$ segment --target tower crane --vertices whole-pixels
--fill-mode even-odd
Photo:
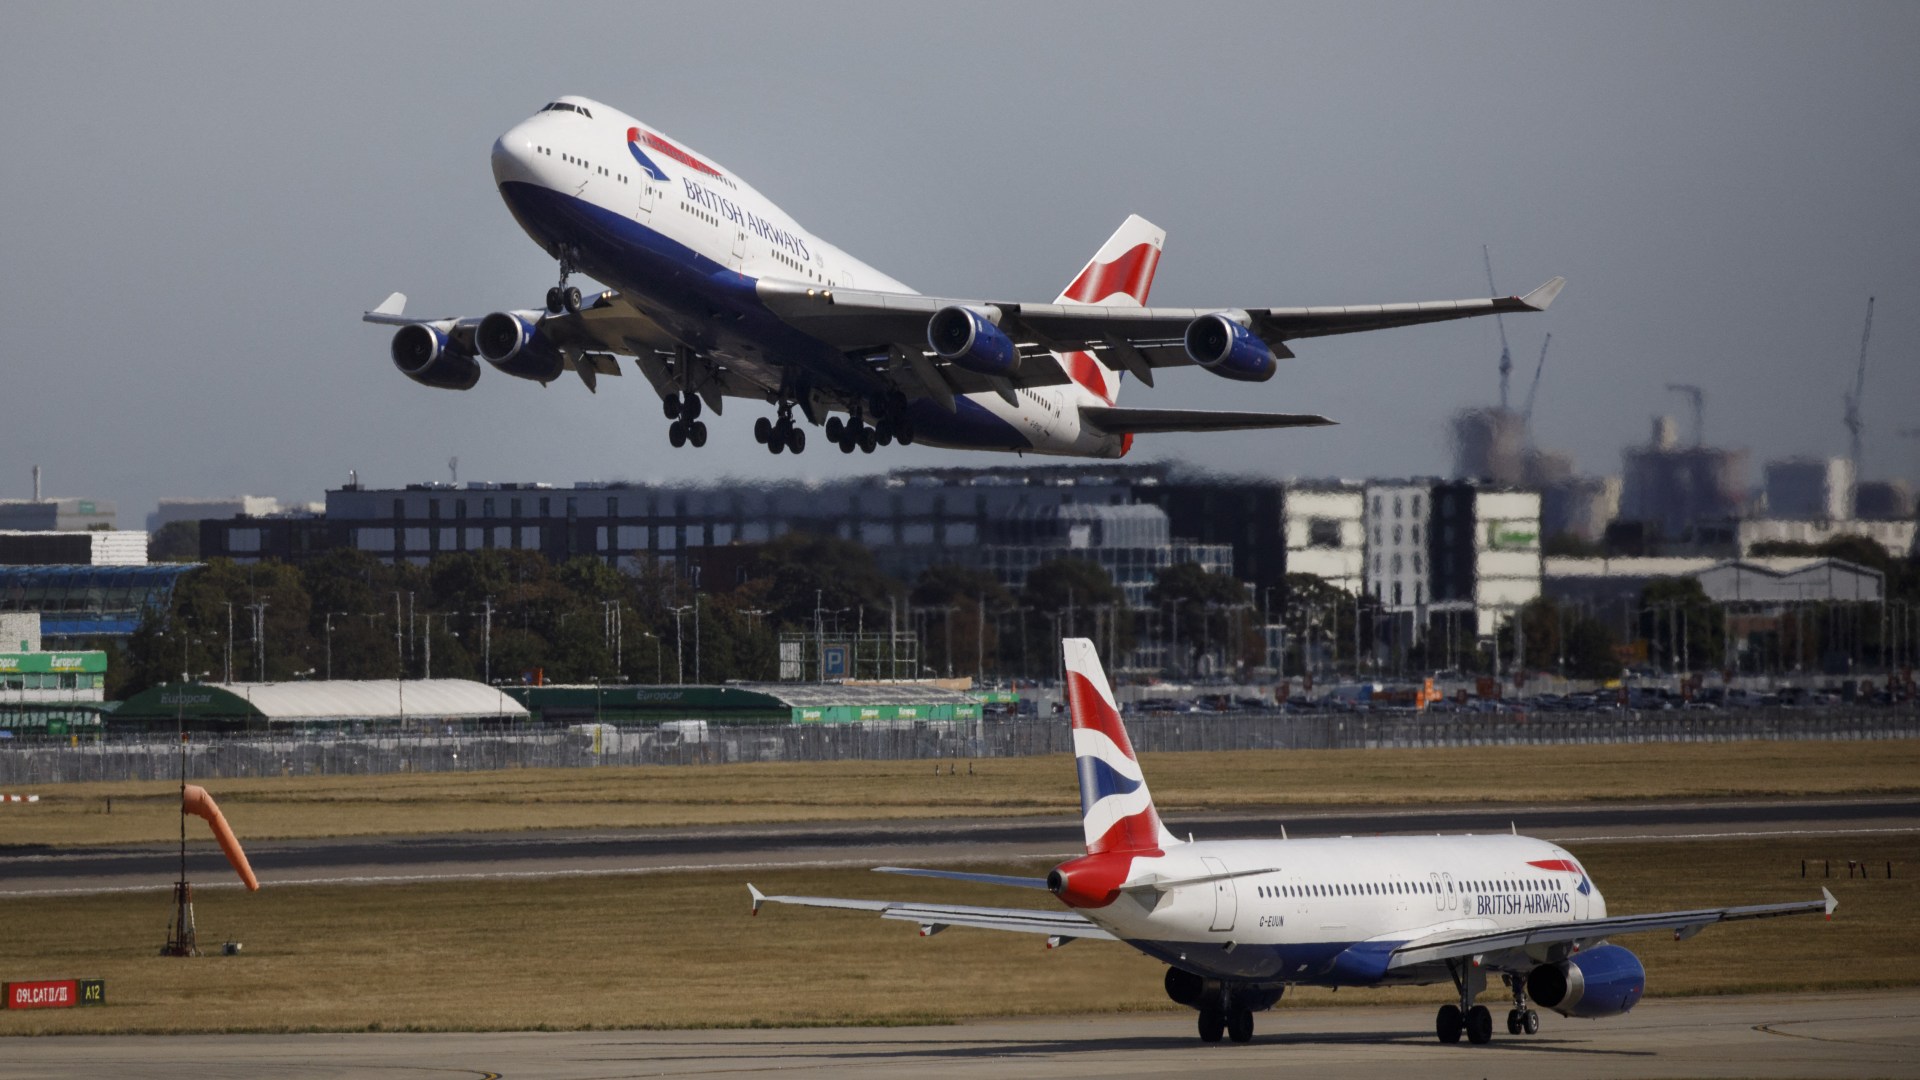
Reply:
[[[1502,317],[1496,313],[1496,324],[1498,328],[1501,345],[1501,353],[1499,363],[1500,389],[1500,407],[1503,413],[1509,409],[1509,380],[1512,367],[1512,360]],[[1489,295],[1497,295],[1498,290],[1495,285],[1488,247],[1483,244],[1483,258],[1489,283]]]
[[[1868,347],[1872,325],[1874,298],[1869,297],[1866,319],[1862,335],[1855,382],[1851,392],[1844,397],[1844,421],[1849,433],[1849,454],[1852,471],[1856,484],[1860,477],[1864,423],[1860,409],[1867,363]]]
[[[1694,446],[1698,448],[1704,445],[1704,390],[1700,386],[1692,384],[1666,384],[1666,391],[1686,394],[1691,400],[1694,423]]]
[[[1527,394],[1521,416],[1523,423],[1530,427],[1531,415],[1534,407],[1546,356],[1551,340],[1551,332],[1545,335],[1534,375]]]

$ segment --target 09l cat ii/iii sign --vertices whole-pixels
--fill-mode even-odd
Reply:
[[[104,980],[96,979],[24,982],[10,982],[5,984],[5,1007],[9,1009],[64,1008],[85,1005],[100,1005],[105,1003]]]

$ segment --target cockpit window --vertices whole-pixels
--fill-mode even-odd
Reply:
[[[590,119],[592,115],[588,109],[565,102],[553,102],[543,107],[540,111],[568,111],[575,112]]]

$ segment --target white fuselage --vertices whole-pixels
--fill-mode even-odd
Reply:
[[[574,251],[587,259],[576,263],[696,348],[724,362],[747,364],[766,356],[792,357],[809,349],[790,328],[773,328],[755,337],[752,320],[733,315],[746,328],[722,334],[712,329],[714,310],[744,304],[756,280],[771,279],[824,288],[912,294],[913,289],[825,242],[732,172],[617,109],[581,97],[565,97],[502,135],[492,149],[494,179],[522,227],[552,256]],[[923,426],[922,441],[933,445],[1114,458],[1124,453],[1129,440],[1083,426],[1080,405],[1112,405],[1110,398],[1077,382],[1019,390],[1011,403],[995,393],[964,394],[956,413]],[[840,399],[855,402],[864,391],[845,359],[822,350],[814,369],[821,380],[841,382]]]
[[[1128,879],[1181,879],[1272,868],[1272,872],[1178,887],[1166,893],[1124,892],[1104,907],[1080,909],[1088,919],[1144,951],[1191,970],[1228,977],[1342,985],[1396,980],[1432,981],[1433,973],[1410,967],[1394,974],[1341,969],[1340,954],[1363,942],[1402,942],[1452,930],[1492,930],[1605,917],[1605,901],[1570,854],[1553,844],[1528,837],[1496,835],[1196,842],[1176,845],[1159,857],[1135,858]]]

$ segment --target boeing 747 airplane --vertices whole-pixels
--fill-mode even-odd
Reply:
[[[1568,1017],[1599,1018],[1623,1014],[1639,1003],[1646,973],[1633,953],[1609,939],[1633,933],[1668,930],[1682,940],[1715,923],[1789,915],[1832,914],[1837,902],[1825,888],[1821,900],[1628,915],[1611,915],[1600,890],[1576,857],[1553,843],[1517,835],[1208,841],[1178,840],[1161,822],[1091,640],[1063,642],[1086,854],[1055,867],[1045,878],[885,867],[884,872],[1049,890],[1065,908],[1021,909],[896,901],[765,895],[749,884],[754,914],[767,902],[869,911],[919,925],[922,936],[959,926],[1047,935],[1049,948],[1080,939],[1119,940],[1166,963],[1165,991],[1174,1002],[1195,1008],[1202,1041],[1251,1041],[1255,1013],[1276,1005],[1289,985],[1336,987],[1450,983],[1458,997],[1438,1010],[1435,1032],[1442,1043],[1487,1043],[1493,1035],[1493,1014],[1476,1000],[1496,975],[1512,998],[1505,1024],[1509,1034],[1536,1034],[1540,1020],[1529,1001]]]
[[[755,439],[774,453],[803,451],[807,439],[794,408],[848,454],[893,443],[1104,458],[1125,455],[1135,434],[1313,426],[1332,422],[1316,415],[1121,407],[1117,403],[1123,373],[1152,386],[1157,368],[1194,364],[1224,378],[1257,383],[1272,378],[1290,340],[1500,313],[1545,310],[1565,283],[1557,277],[1523,297],[1336,307],[1146,307],[1166,233],[1138,216],[1129,217],[1052,303],[926,297],[815,236],[729,170],[642,122],[595,100],[561,97],[501,136],[491,149],[494,180],[517,223],[560,267],[543,309],[498,311],[475,319],[410,317],[398,292],[363,316],[367,322],[398,326],[389,351],[400,372],[429,387],[464,390],[476,384],[483,360],[502,373],[547,384],[571,370],[593,391],[599,377],[622,374],[617,356],[632,356],[661,399],[673,446],[706,444],[705,410],[720,414],[727,398],[750,398],[776,406],[753,423]],[[567,281],[577,272],[612,287],[587,296]]]

